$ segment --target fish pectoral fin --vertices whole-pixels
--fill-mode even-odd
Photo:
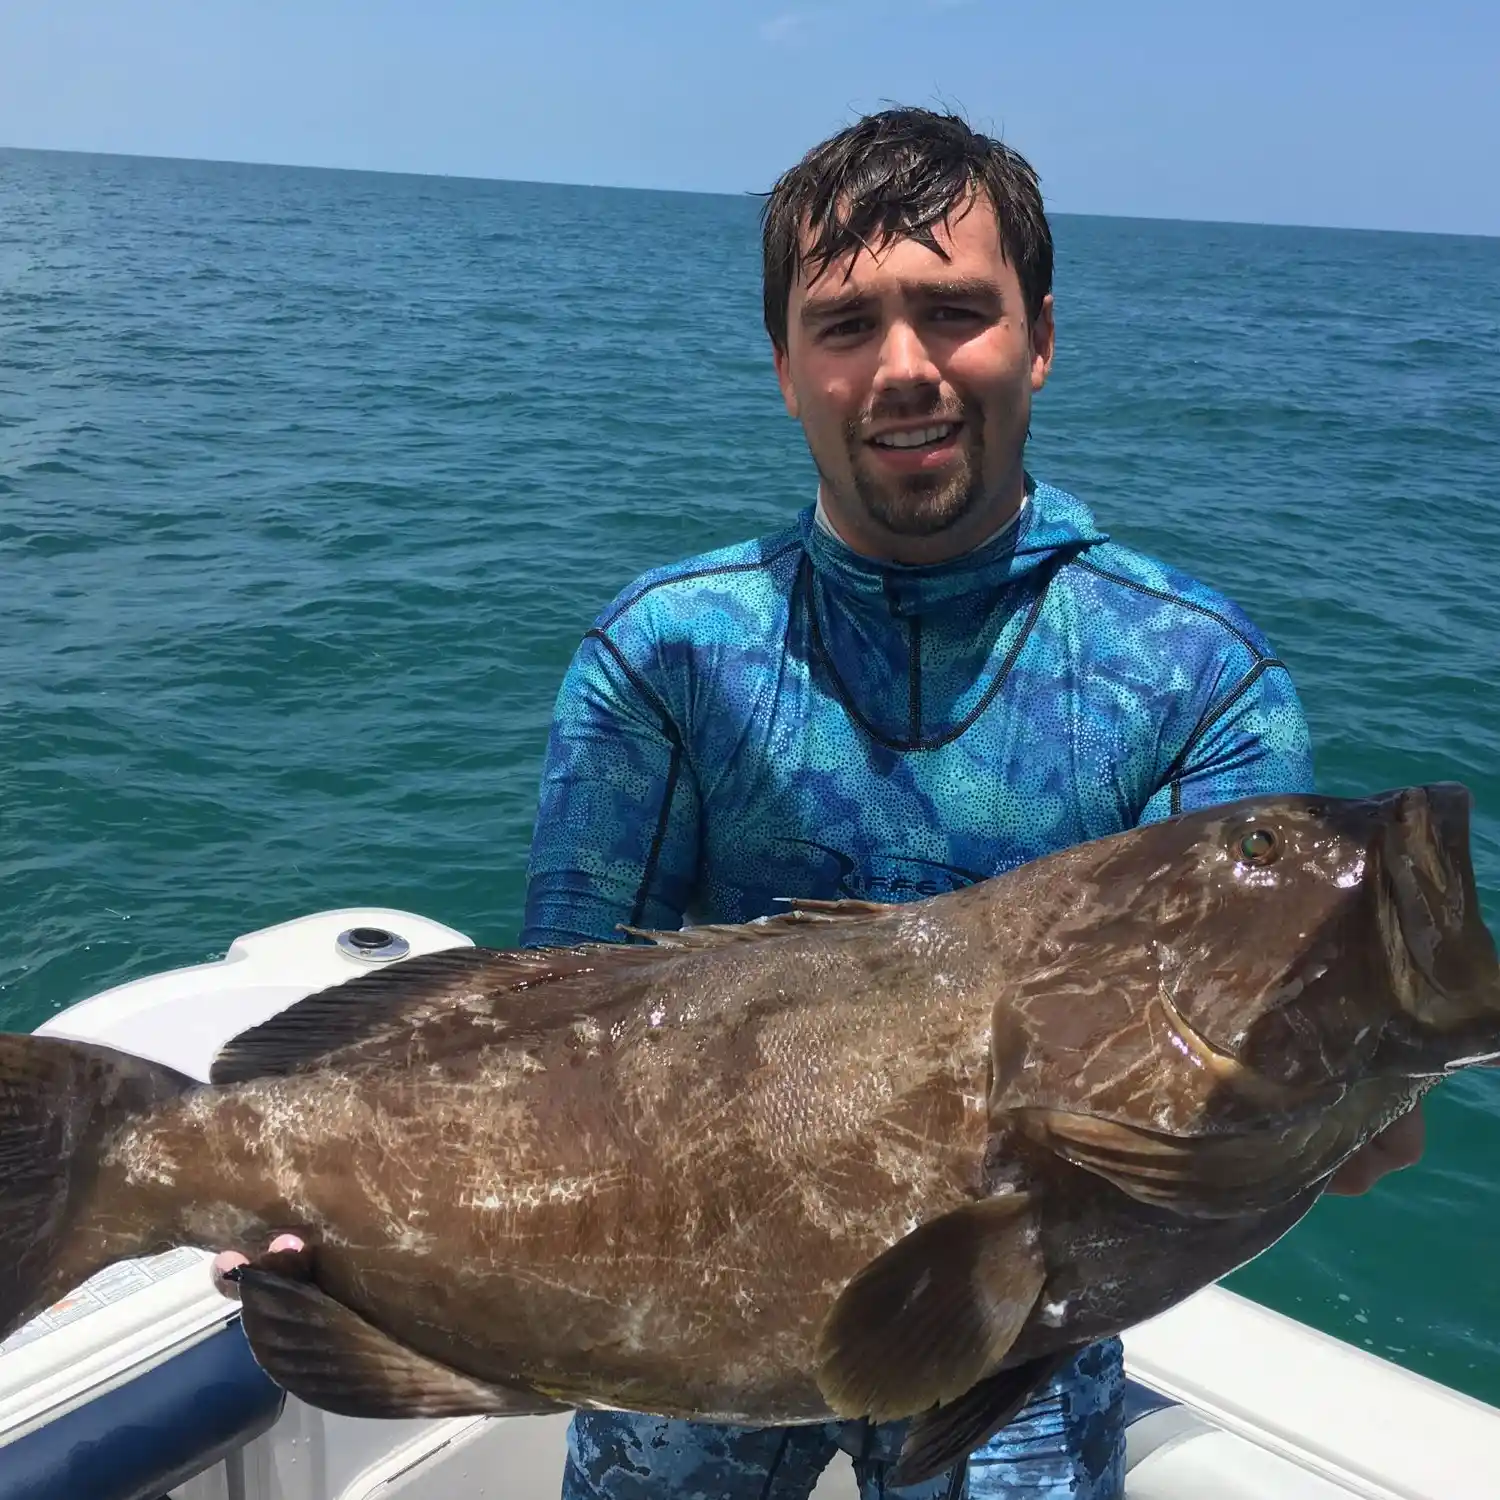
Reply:
[[[840,1416],[881,1421],[905,1418],[958,1398],[996,1369],[1029,1317],[1045,1279],[1031,1199],[1018,1192],[969,1204],[918,1227],[867,1265],[845,1287],[819,1331],[817,1382],[832,1410]]]
[[[892,904],[854,900],[824,901],[795,898],[778,898],[786,901],[790,910],[738,924],[707,924],[675,930],[643,929],[621,924],[615,930],[663,949],[702,949],[767,940],[812,927],[820,928],[878,917],[889,918],[896,909]]]
[[[1011,1113],[1023,1134],[1060,1157],[1103,1178],[1137,1201],[1192,1217],[1217,1218],[1267,1211],[1289,1202],[1324,1174],[1323,1159],[1337,1143],[1341,1122],[1322,1115],[1274,1129],[1215,1136],[1175,1136],[1088,1115],[1057,1110],[1023,1109]]]
[[[957,1399],[912,1419],[897,1462],[886,1476],[886,1484],[894,1489],[920,1483],[951,1469],[1009,1423],[1038,1390],[1049,1381],[1077,1352],[1071,1348],[1003,1370],[982,1380]]]
[[[235,1272],[240,1292],[243,1325],[254,1357],[269,1377],[299,1399],[321,1410],[354,1417],[391,1419],[452,1417],[467,1415],[531,1415],[567,1410],[563,1405],[524,1388],[514,1389],[477,1381],[399,1343],[312,1283],[253,1263]]]

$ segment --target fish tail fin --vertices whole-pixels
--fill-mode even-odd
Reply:
[[[193,1080],[169,1068],[104,1046],[36,1035],[0,1034],[0,1340],[109,1263],[152,1249],[164,1226],[152,1222],[149,1195],[143,1195],[139,1213],[99,1215],[96,1210],[106,1154],[122,1132],[195,1086]]]

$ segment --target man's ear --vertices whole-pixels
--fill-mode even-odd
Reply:
[[[1032,356],[1032,385],[1034,391],[1040,391],[1048,378],[1053,360],[1055,345],[1054,301],[1052,295],[1048,293],[1030,329]]]

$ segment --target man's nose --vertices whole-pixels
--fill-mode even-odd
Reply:
[[[876,379],[877,389],[893,390],[924,385],[936,385],[941,381],[940,373],[918,331],[906,319],[897,319],[890,324],[885,333],[880,350],[880,363]]]

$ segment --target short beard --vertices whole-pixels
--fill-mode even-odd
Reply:
[[[894,480],[879,480],[865,468],[866,447],[859,422],[847,425],[845,435],[856,496],[868,516],[890,534],[911,538],[931,537],[955,526],[984,499],[984,450],[980,412],[966,408],[961,417],[966,444],[956,471],[943,477],[914,475]]]

